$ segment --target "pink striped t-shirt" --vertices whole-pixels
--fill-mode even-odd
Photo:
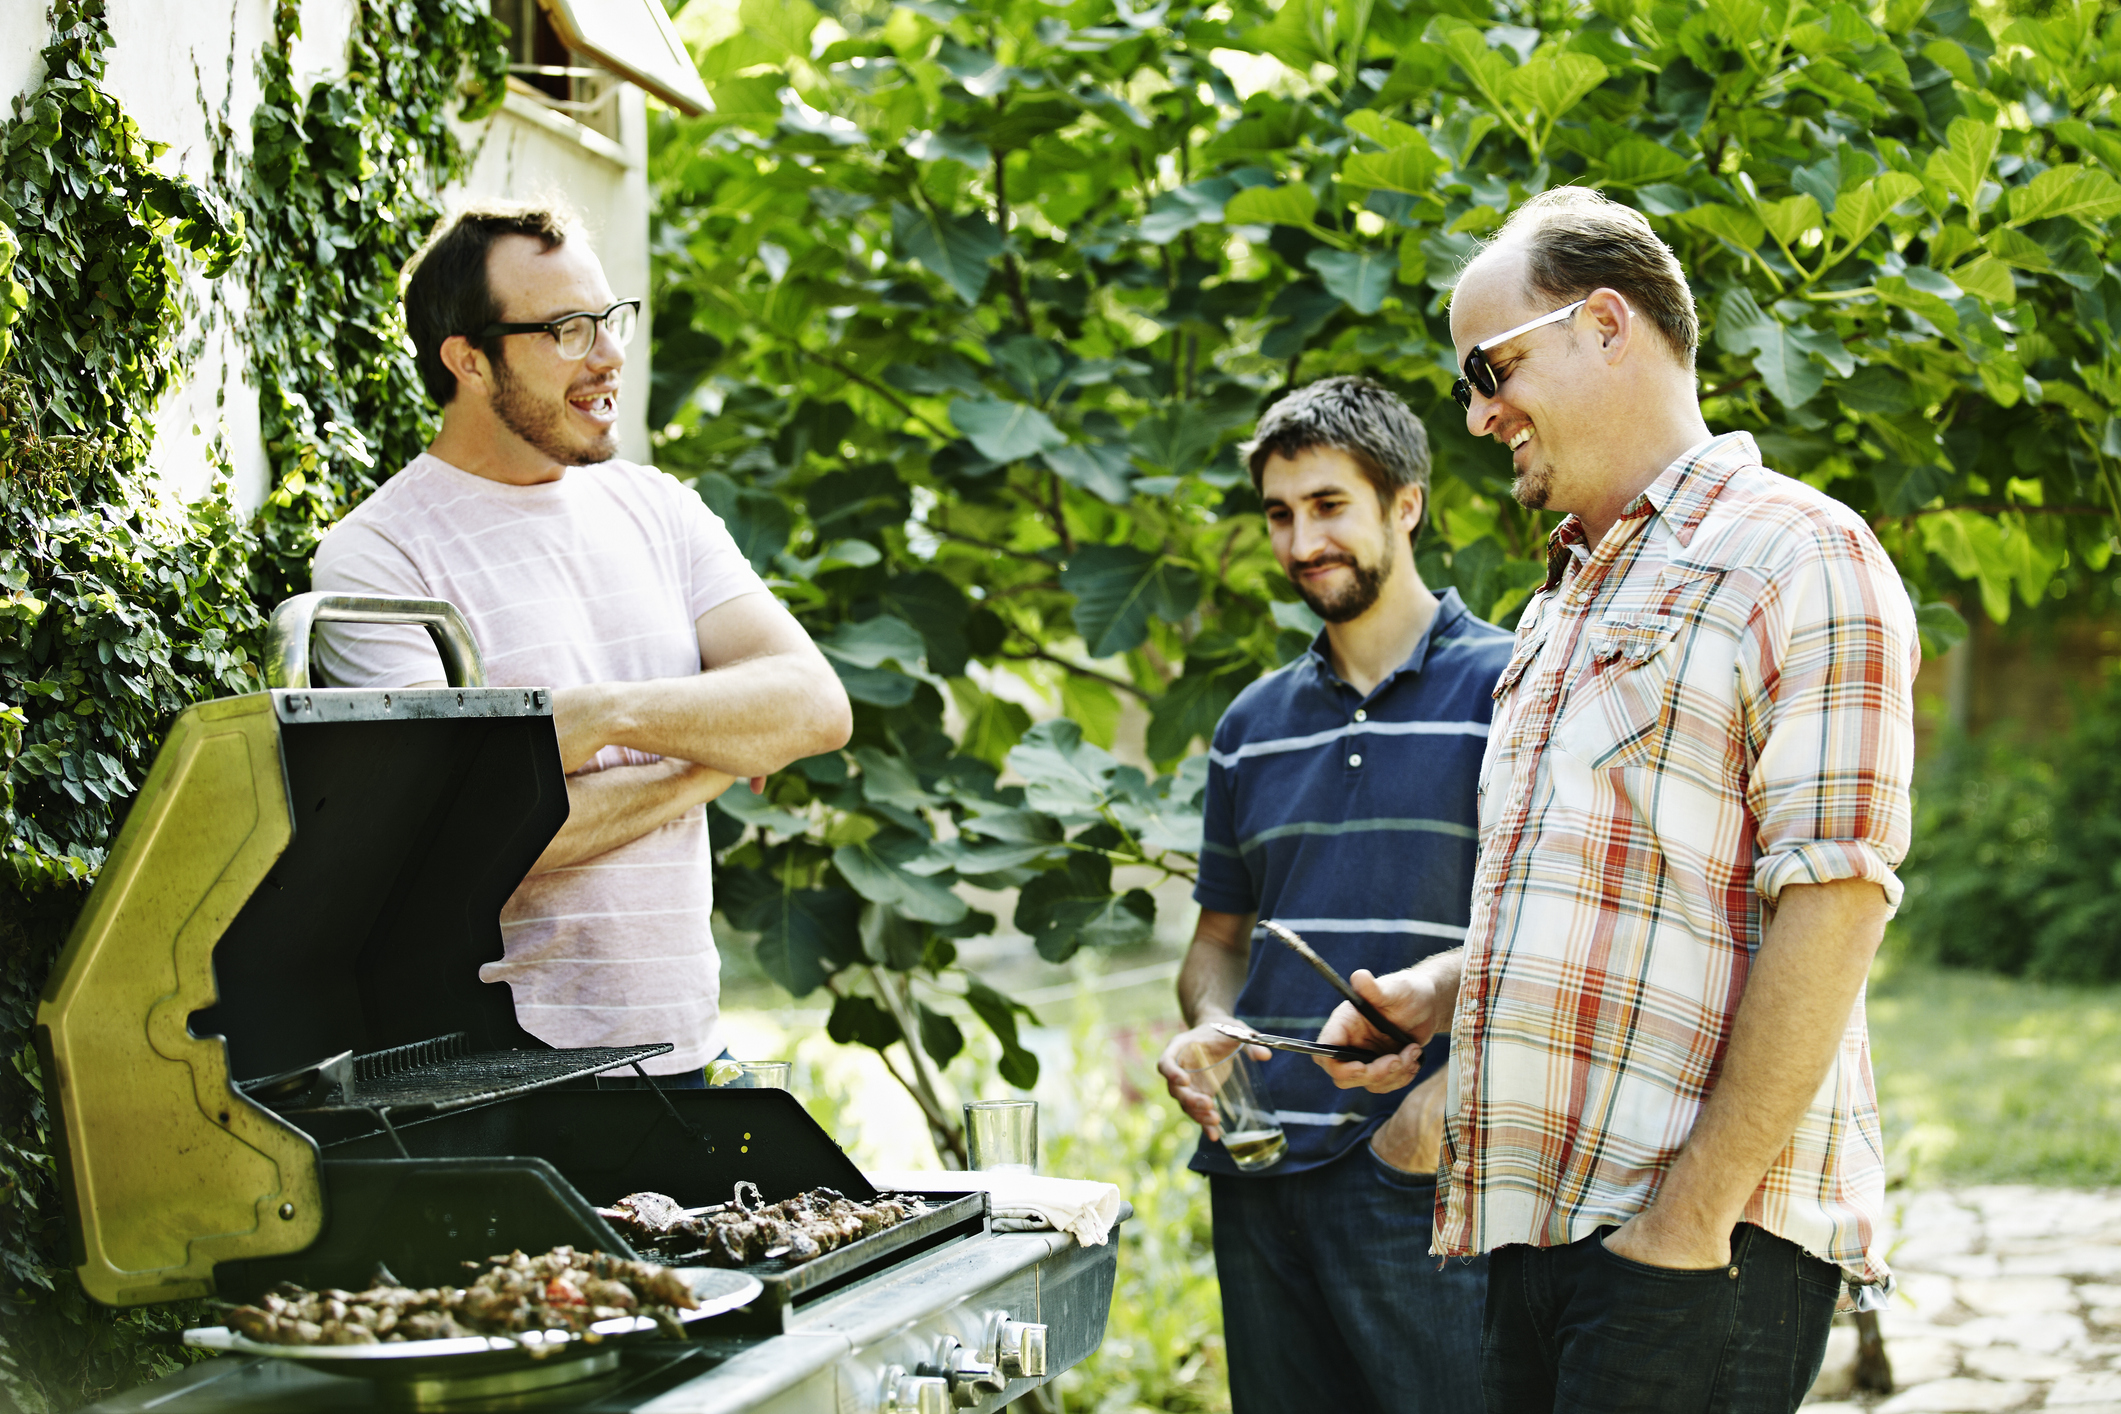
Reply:
[[[556,481],[521,487],[478,477],[423,453],[336,526],[317,549],[312,580],[319,591],[445,599],[463,611],[483,654],[490,685],[555,687],[690,676],[702,669],[696,619],[740,594],[768,592],[721,522],[692,491],[654,468],[618,461],[572,469]],[[713,881],[703,806],[606,854],[526,878],[501,911],[504,960],[481,968],[482,980],[508,982],[522,1027],[556,1048],[672,1041],[677,1049],[646,1067],[661,1074],[697,1069],[720,1052],[718,957],[710,928]],[[319,628],[315,662],[334,687],[395,687],[443,680],[440,660],[423,629],[334,623]],[[607,746],[583,772],[658,759]]]

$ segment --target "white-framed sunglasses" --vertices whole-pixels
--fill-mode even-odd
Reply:
[[[1589,301],[1584,298],[1473,346],[1463,363],[1463,376],[1453,384],[1453,396],[1462,409],[1469,410],[1473,391],[1477,389],[1483,397],[1493,398],[1499,390],[1500,383],[1488,359],[1488,351],[1536,329],[1569,319]]]

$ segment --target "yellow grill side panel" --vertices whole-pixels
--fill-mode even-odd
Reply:
[[[200,704],[178,716],[47,986],[38,1019],[49,1048],[48,1093],[56,1099],[63,1127],[62,1163],[72,1190],[78,1274],[91,1296],[108,1304],[129,1305],[209,1294],[215,1262],[296,1252],[316,1240],[323,1219],[318,1156],[313,1140],[234,1091],[223,1042],[191,1036],[187,1018],[216,1000],[211,950],[289,844],[292,826],[272,699],[260,694]]]

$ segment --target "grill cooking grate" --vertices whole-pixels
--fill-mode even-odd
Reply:
[[[672,1043],[551,1050],[470,1051],[465,1032],[358,1056],[343,1054],[287,1074],[243,1083],[243,1091],[284,1114],[367,1112],[382,1119],[391,1114],[440,1113],[508,1098],[570,1080],[630,1066],[672,1051]]]

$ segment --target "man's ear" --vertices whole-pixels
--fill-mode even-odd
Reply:
[[[441,363],[457,377],[460,390],[469,385],[483,385],[489,380],[486,357],[473,341],[463,335],[454,335],[444,340],[438,351]]]
[[[1608,362],[1618,362],[1625,354],[1637,331],[1635,317],[1625,298],[1610,288],[1600,287],[1586,299],[1584,312],[1599,340],[1601,350]]]
[[[1420,524],[1425,511],[1426,493],[1420,486],[1410,484],[1400,489],[1395,501],[1395,520],[1401,533],[1411,534],[1415,527]]]

